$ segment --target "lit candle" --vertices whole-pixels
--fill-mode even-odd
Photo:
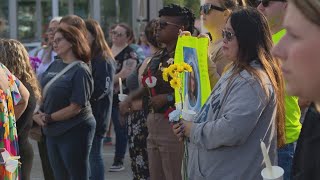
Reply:
[[[119,79],[119,86],[121,96],[123,93],[122,85],[122,81],[120,77]]]
[[[272,167],[270,159],[268,154],[267,151],[265,144],[262,140],[260,144],[263,155],[264,160],[266,167],[268,170],[270,174],[271,176],[272,174]]]

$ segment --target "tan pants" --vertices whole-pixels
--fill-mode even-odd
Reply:
[[[150,179],[153,180],[182,180],[181,171],[181,167],[183,156],[184,149],[183,148],[183,143],[178,141],[177,137],[173,133],[172,129],[168,121],[163,114],[154,113],[150,113],[147,118],[147,123],[149,134],[147,140],[147,146],[149,163]]]

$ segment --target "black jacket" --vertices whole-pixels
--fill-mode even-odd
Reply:
[[[109,121],[111,116],[111,112],[113,97],[113,80],[115,73],[115,63],[111,62],[114,60],[106,61],[103,57],[99,56],[101,57],[96,58],[91,61],[92,69],[92,73],[94,81],[94,91],[90,101],[91,103],[93,114],[96,120],[96,136],[103,136],[108,128]]]
[[[314,105],[311,105],[306,115],[298,141],[296,149],[294,156],[292,170],[292,175],[291,180],[320,180],[320,113],[316,109]]]

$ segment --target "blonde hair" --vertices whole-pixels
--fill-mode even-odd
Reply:
[[[24,47],[19,41],[11,39],[0,39],[0,62],[6,66],[22,83],[29,83],[33,90],[36,98],[38,100],[40,100],[41,96],[40,88],[34,72],[31,66],[28,53]]]
[[[300,11],[308,20],[317,25],[320,26],[320,1],[318,0],[290,0]]]

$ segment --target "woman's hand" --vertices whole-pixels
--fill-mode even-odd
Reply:
[[[182,122],[180,120],[178,123],[174,123],[172,127],[174,134],[178,137],[179,141],[183,141],[184,135],[184,128],[185,128]]]
[[[173,128],[173,131],[175,135],[179,138],[179,141],[182,141],[184,136],[189,137],[190,137],[191,128],[193,123],[188,121],[186,121],[182,119],[178,122],[179,123],[174,124],[172,128]]]
[[[33,119],[39,126],[43,126],[42,127],[46,125],[45,116],[45,114],[41,112],[39,112],[33,115]]]
[[[208,38],[210,42],[210,38],[208,34],[204,33],[200,33],[198,36],[198,38]]]
[[[131,100],[126,100],[122,102],[119,102],[119,110],[121,115],[124,116],[126,114],[130,113],[131,109]]]
[[[188,31],[182,31],[180,28],[179,32],[179,36],[191,36],[191,33]]]

